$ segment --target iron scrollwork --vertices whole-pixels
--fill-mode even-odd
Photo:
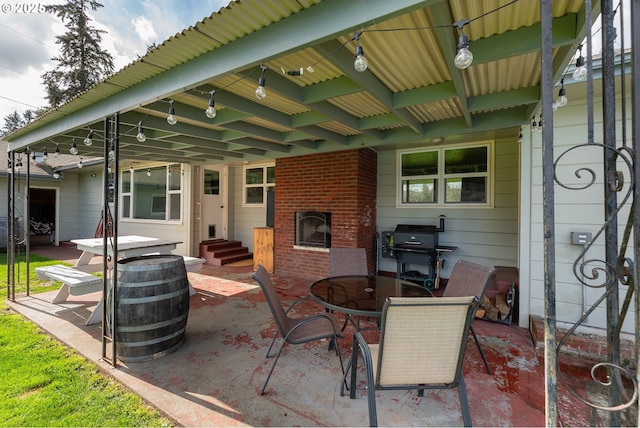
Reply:
[[[580,318],[562,337],[557,343],[556,352],[557,357],[579,328],[598,307],[615,293],[620,293],[619,283],[627,287],[626,294],[615,323],[615,339],[608,342],[619,346],[622,325],[632,304],[632,298],[635,290],[634,259],[626,255],[629,248],[633,249],[631,239],[634,223],[632,215],[635,203],[633,199],[635,178],[635,169],[633,151],[625,145],[616,149],[603,144],[587,143],[570,147],[559,155],[553,165],[554,181],[558,186],[571,191],[587,190],[597,184],[597,174],[592,167],[581,166],[576,168],[573,174],[581,183],[570,183],[560,178],[559,173],[562,161],[572,152],[587,149],[599,149],[612,155],[616,165],[625,166],[628,172],[629,180],[625,189],[624,172],[619,169],[605,175],[605,192],[622,193],[622,197],[614,210],[610,212],[600,228],[584,246],[573,264],[573,273],[578,282],[584,287],[604,290],[602,294],[583,314]],[[636,404],[638,397],[638,387],[635,374],[627,361],[622,364],[618,361],[596,362],[591,369],[591,377],[595,388],[607,388],[609,401],[606,405],[593,398],[585,397],[587,388],[579,392],[572,385],[559,367],[557,372],[558,378],[573,395],[592,409],[610,412],[619,412]],[[618,255],[615,262],[599,257],[587,257],[594,249],[595,242],[609,239],[607,232],[611,224],[618,221],[618,215],[624,213],[624,207],[631,207],[618,248]],[[617,237],[609,242],[618,243]]]

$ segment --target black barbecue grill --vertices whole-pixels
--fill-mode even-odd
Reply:
[[[444,247],[438,245],[438,233],[444,231],[444,218],[440,217],[440,227],[429,225],[398,224],[393,234],[393,243],[392,247],[397,263],[397,277],[406,280],[414,280],[429,286],[433,286],[437,274],[436,267],[439,252],[446,251],[453,251],[456,247]],[[426,275],[417,271],[406,271],[406,265],[410,264],[425,265],[429,267],[429,273]]]

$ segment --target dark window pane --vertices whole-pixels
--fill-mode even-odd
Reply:
[[[169,166],[169,190],[181,190],[181,168],[180,164],[173,164]]]
[[[180,218],[180,211],[181,195],[179,194],[171,194],[169,195],[170,199],[170,214],[169,219],[172,220],[179,220]]]
[[[143,169],[135,170],[133,180],[133,217],[139,219],[144,219],[165,220],[166,206],[166,167],[157,167],[155,168]]]
[[[246,203],[251,204],[262,204],[263,202],[263,187],[254,187],[252,188],[246,188]]]
[[[433,203],[437,201],[437,180],[433,179],[423,179],[421,180],[404,180],[402,187],[402,203]]]
[[[486,187],[487,177],[469,177],[467,178],[456,178],[446,179],[445,184],[445,198],[447,203],[487,203],[487,185]]]
[[[220,189],[220,175],[219,171],[211,170],[204,170],[204,185],[203,183],[204,190],[204,194],[215,195],[219,195]]]
[[[245,180],[246,180],[245,184],[251,185],[252,184],[264,184],[263,169],[262,167],[259,168],[255,168],[247,169],[246,171]]]
[[[131,190],[131,174],[129,170],[122,172],[122,192],[125,193],[129,193]]]
[[[123,196],[122,201],[122,217],[127,218],[131,217],[130,210],[130,200],[131,200],[130,196]]]
[[[275,183],[275,167],[271,166],[273,167],[267,167],[267,183]]]
[[[402,155],[402,164],[401,169],[403,177],[409,176],[428,175],[434,175],[438,173],[438,151],[430,151],[428,152],[406,153]]]
[[[453,149],[445,151],[445,174],[451,174],[472,173],[487,172],[487,167],[488,149],[486,146],[480,147]]]

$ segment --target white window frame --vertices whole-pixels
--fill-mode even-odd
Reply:
[[[245,165],[243,166],[242,183],[243,183],[242,190],[243,194],[242,205],[244,207],[262,207],[266,206],[267,194],[267,190],[270,188],[275,187],[275,183],[267,183],[267,172],[268,168],[275,168],[275,163],[270,163],[266,164],[257,164]],[[262,203],[257,203],[247,202],[247,188],[263,188],[263,194]],[[263,171],[263,182],[255,184],[247,184],[247,170],[262,169]]]
[[[419,149],[399,150],[396,153],[396,208],[493,208],[495,171],[494,170],[494,141],[484,141],[459,145],[443,146],[439,147],[431,146]],[[433,178],[437,179],[437,194],[438,200],[432,203],[404,203],[402,200],[402,190],[403,180],[407,177],[402,177],[402,155],[410,153],[431,152],[434,151],[438,152],[438,170],[437,174],[426,176],[416,176],[413,178]],[[449,203],[445,202],[445,183],[447,178],[455,178],[469,176],[476,177],[483,176],[487,177],[486,202],[477,203],[473,202],[463,202]],[[445,174],[445,152],[449,150],[471,148],[476,147],[487,147],[487,171],[480,173],[460,174],[462,173],[450,174]]]
[[[122,220],[138,222],[169,223],[174,224],[182,222],[182,217],[184,214],[184,199],[181,195],[179,211],[181,217],[177,219],[170,219],[170,200],[172,194],[178,194],[182,195],[182,190],[184,186],[184,177],[180,172],[180,188],[171,190],[169,184],[169,170],[172,165],[176,165],[175,162],[170,164],[150,166],[143,166],[136,168],[131,168],[121,171],[120,190],[120,196],[121,206],[124,206],[124,199],[129,197],[129,215],[125,217],[124,212],[120,210],[120,217]],[[134,182],[134,171],[163,168],[165,168],[165,219],[157,219],[137,218],[133,217],[133,213],[135,201]],[[124,174],[130,174],[130,192],[123,192]],[[153,197],[162,195],[151,195]],[[182,166],[179,167],[182,171]]]

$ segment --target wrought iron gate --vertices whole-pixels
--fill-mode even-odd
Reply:
[[[621,2],[615,8],[612,0],[597,2],[586,1],[585,23],[587,29],[592,28],[592,6],[600,6],[602,49],[602,141],[596,141],[594,119],[593,39],[590,33],[586,38],[587,62],[587,131],[585,136],[576,136],[577,141],[585,141],[554,154],[553,99],[553,83],[552,0],[543,0],[541,4],[542,58],[542,115],[544,122],[542,133],[544,235],[546,426],[558,426],[558,381],[592,409],[592,425],[618,426],[637,425],[638,397],[636,361],[621,358],[621,342],[622,324],[627,316],[635,317],[635,335],[637,339],[639,329],[638,311],[640,300],[635,290],[635,278],[639,277],[636,262],[640,253],[639,215],[636,202],[640,194],[638,179],[639,154],[636,136],[640,128],[640,91],[636,84],[627,92],[625,78],[625,63],[632,58],[632,82],[640,82],[640,63],[634,48],[640,45],[640,0],[630,0],[631,8]],[[573,264],[573,273],[582,286],[601,291],[600,297],[589,307],[585,307],[582,316],[561,339],[557,341],[556,310],[556,274],[555,191],[559,189],[578,192],[593,191],[596,186],[602,186],[604,221],[597,232],[585,241],[584,248]],[[586,396],[569,385],[558,364],[558,355],[591,313],[603,304],[606,309],[607,361],[594,364],[592,371],[593,384],[601,390],[604,401],[595,400],[593,394]],[[598,149],[602,157],[602,169],[571,165],[562,161],[577,151]],[[616,38],[616,22],[624,35],[625,13],[631,15],[632,48],[624,49],[624,37]],[[578,183],[565,181],[561,178],[569,167]],[[629,91],[631,95],[632,113],[628,115],[626,106]],[[616,80],[616,64],[621,64],[620,75]],[[634,354],[637,362],[637,340]]]

